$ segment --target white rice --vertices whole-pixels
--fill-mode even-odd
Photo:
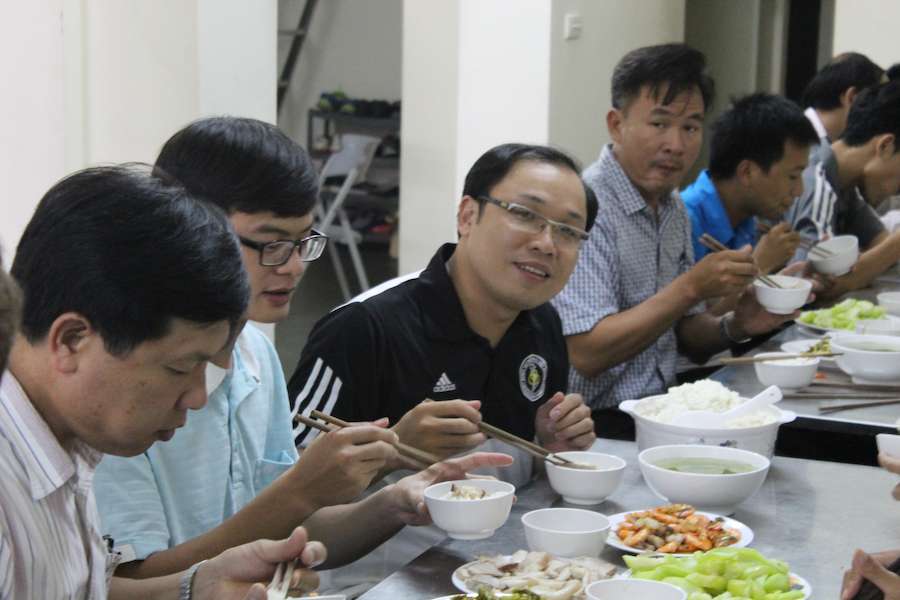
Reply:
[[[662,423],[669,423],[677,417],[689,411],[700,410],[721,413],[735,408],[743,402],[738,393],[731,391],[718,382],[709,380],[702,380],[694,382],[671,388],[666,395],[659,396],[642,404],[638,414],[650,420]],[[726,422],[726,428],[740,428],[758,426],[774,422],[776,418],[761,409],[738,419]]]

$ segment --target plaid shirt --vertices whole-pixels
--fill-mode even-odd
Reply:
[[[693,265],[690,219],[679,194],[674,192],[660,199],[658,220],[615,158],[610,145],[604,148],[598,161],[585,170],[581,177],[597,194],[601,206],[590,238],[581,249],[577,265],[566,287],[553,302],[561,317],[565,336],[589,331],[604,317],[631,309],[645,301],[668,285]],[[591,379],[585,379],[570,368],[569,393],[581,393],[593,409],[616,407],[620,401],[662,393],[675,380],[677,345],[674,329],[670,329],[641,354]],[[688,314],[703,312],[702,304],[693,308]]]

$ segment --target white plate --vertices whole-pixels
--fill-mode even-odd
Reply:
[[[789,581],[791,584],[790,591],[800,591],[804,594],[804,598],[809,598],[811,595],[812,587],[806,579],[792,572],[788,572]],[[627,569],[627,570],[615,576],[617,578],[630,578],[631,574],[631,569]]]
[[[802,322],[795,320],[794,322],[800,327],[815,335],[819,335],[823,338],[826,334],[837,333],[845,335],[854,333],[854,329],[846,329],[828,328]],[[900,317],[888,314],[884,315],[886,320],[900,321]]]
[[[819,339],[801,339],[783,343],[781,346],[781,351],[791,354],[801,354],[809,350],[813,346],[823,340]],[[834,362],[834,357],[817,357],[822,361]]]
[[[644,551],[625,545],[619,538],[616,533],[619,523],[625,519],[626,515],[642,511],[639,509],[608,516],[611,524],[611,528],[606,543],[618,549],[629,553],[638,554]],[[696,511],[696,514],[704,515],[711,520],[721,517],[725,520],[725,526],[738,530],[741,536],[740,541],[729,547],[747,547],[754,538],[754,532],[746,525],[736,520],[711,513]],[[686,554],[672,554],[677,556]]]
[[[469,594],[477,594],[477,590],[471,590],[467,588],[464,581],[457,576],[457,571],[478,561],[472,561],[459,567],[452,573],[451,580],[454,586],[462,592]],[[492,592],[495,596],[499,597],[512,595],[510,592],[494,591]],[[565,558],[550,557],[553,559],[563,562],[567,562],[571,559]],[[512,555],[503,555],[505,560],[509,560]],[[434,599],[437,600],[444,600],[442,599]]]

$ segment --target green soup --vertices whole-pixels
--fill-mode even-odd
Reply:
[[[659,460],[651,464],[660,468],[687,473],[702,474],[724,475],[747,473],[757,469],[753,465],[737,461],[710,457],[679,457]]]
[[[847,348],[863,351],[878,352],[900,352],[900,346],[893,345],[878,341],[867,341],[865,342],[858,342],[850,344],[842,344]]]

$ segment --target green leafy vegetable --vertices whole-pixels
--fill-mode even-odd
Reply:
[[[830,308],[803,312],[798,319],[800,322],[825,328],[853,330],[857,320],[868,319],[885,319],[886,309],[864,300],[847,299]]]

